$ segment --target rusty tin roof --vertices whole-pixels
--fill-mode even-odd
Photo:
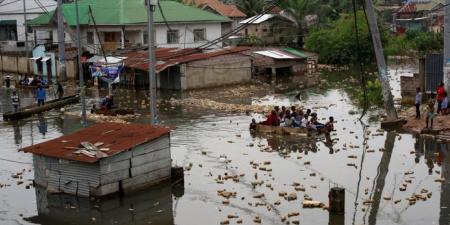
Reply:
[[[80,147],[81,142],[85,142],[96,143],[101,142],[103,143],[102,148],[109,148],[109,150],[105,152],[108,157],[124,152],[128,151],[137,146],[154,140],[166,134],[170,133],[170,128],[162,126],[155,126],[135,124],[105,123],[97,124],[83,130],[45,142],[20,149],[19,151],[45,156],[88,163],[94,163],[100,160],[100,158],[90,157],[80,154],[74,154],[76,148]]]

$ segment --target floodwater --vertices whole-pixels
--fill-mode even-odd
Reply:
[[[259,216],[262,224],[284,224],[288,221],[301,224],[324,224],[343,225],[366,224],[375,225],[406,224],[410,225],[431,224],[448,225],[450,221],[450,146],[433,140],[400,133],[379,131],[378,110],[373,108],[364,119],[364,124],[358,121],[360,109],[355,104],[339,84],[327,89],[309,88],[301,91],[301,102],[294,98],[299,92],[293,88],[272,91],[266,96],[257,95],[241,101],[253,104],[290,105],[295,104],[311,108],[323,119],[333,115],[337,121],[332,143],[321,139],[309,140],[298,137],[285,137],[273,135],[251,135],[247,128],[252,117],[262,121],[262,115],[229,114],[185,106],[168,107],[163,101],[160,107],[160,119],[164,124],[176,126],[171,136],[173,164],[191,168],[185,172],[184,189],[164,184],[149,190],[129,196],[119,196],[98,200],[61,195],[47,195],[45,191],[28,186],[33,180],[32,155],[16,151],[22,147],[41,142],[81,129],[78,118],[68,117],[56,110],[16,123],[0,122],[0,184],[11,185],[0,188],[0,224],[37,224],[46,225],[69,224],[137,224],[180,224],[184,225],[219,224],[227,219],[232,225],[241,219],[243,224],[254,224],[255,217]],[[305,197],[328,204],[328,191],[333,186],[345,187],[345,215],[331,215],[328,211],[318,208],[311,209],[301,208]],[[217,190],[236,191],[236,197],[229,198],[229,204],[223,204],[224,198],[218,195]],[[431,196],[412,205],[405,199],[422,192]],[[4,111],[9,107],[5,89],[0,89],[1,101],[0,109]],[[297,194],[297,200],[288,201],[278,195],[282,191]],[[228,180],[217,183],[217,177],[226,175],[239,175],[239,181]],[[19,185],[12,175],[22,171],[24,183]],[[394,90],[398,88],[397,75],[391,72]],[[142,96],[142,93],[120,91],[121,95]],[[294,181],[306,188],[304,192],[295,190]],[[294,212],[301,213],[282,222],[283,218]],[[146,122],[149,117],[143,116],[135,122]],[[252,186],[253,181],[264,181],[261,185]],[[240,219],[228,219],[228,215],[237,215]],[[362,204],[367,200],[374,200],[370,205]],[[78,109],[78,104],[65,110]],[[90,100],[100,95],[92,93]],[[439,178],[445,178],[444,182],[435,182]],[[263,198],[253,198],[263,192]],[[406,191],[400,191],[405,183]],[[173,95],[167,92],[167,99]]]

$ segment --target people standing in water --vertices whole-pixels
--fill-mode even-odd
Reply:
[[[11,98],[12,105],[14,110],[14,112],[18,112],[19,107],[20,103],[20,100],[19,95],[18,95],[16,90],[15,89],[12,93]]]
[[[58,99],[59,99],[63,98],[64,94],[64,89],[62,85],[58,80],[57,83],[57,91]]]
[[[421,115],[420,114],[420,107],[422,103],[423,94],[419,86],[416,91],[415,101],[416,113],[416,118],[419,119],[420,119]]]
[[[45,104],[46,96],[46,92],[44,88],[40,85],[37,90],[36,93],[36,97],[38,106],[44,105]]]
[[[4,81],[5,85],[6,88],[10,88],[11,82],[11,78],[8,74],[8,76],[6,76]]]

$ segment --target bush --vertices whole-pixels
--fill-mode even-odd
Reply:
[[[375,81],[368,81],[366,85],[367,94],[368,102],[369,105],[382,105],[383,103],[382,87],[381,82],[377,79],[373,80]],[[358,91],[358,100],[362,105],[364,102],[364,93],[362,89]]]
[[[338,65],[348,65],[356,62],[357,56],[357,45],[354,27],[354,18],[352,14],[343,14],[338,20],[331,22],[330,27],[311,31],[305,42],[305,47],[308,49],[319,53],[319,63]],[[361,58],[364,63],[370,63],[374,61],[374,56],[372,44],[364,14],[360,10],[357,14],[357,18],[361,53]]]

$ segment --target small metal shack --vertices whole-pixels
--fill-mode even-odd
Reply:
[[[92,196],[99,197],[115,193],[128,193],[143,189],[171,178],[170,128],[160,126],[155,126],[131,124],[105,123],[94,125],[81,131],[52,140],[21,149],[21,151],[33,153],[33,162],[35,173],[35,184],[46,188],[48,192],[63,193],[86,197]]]

